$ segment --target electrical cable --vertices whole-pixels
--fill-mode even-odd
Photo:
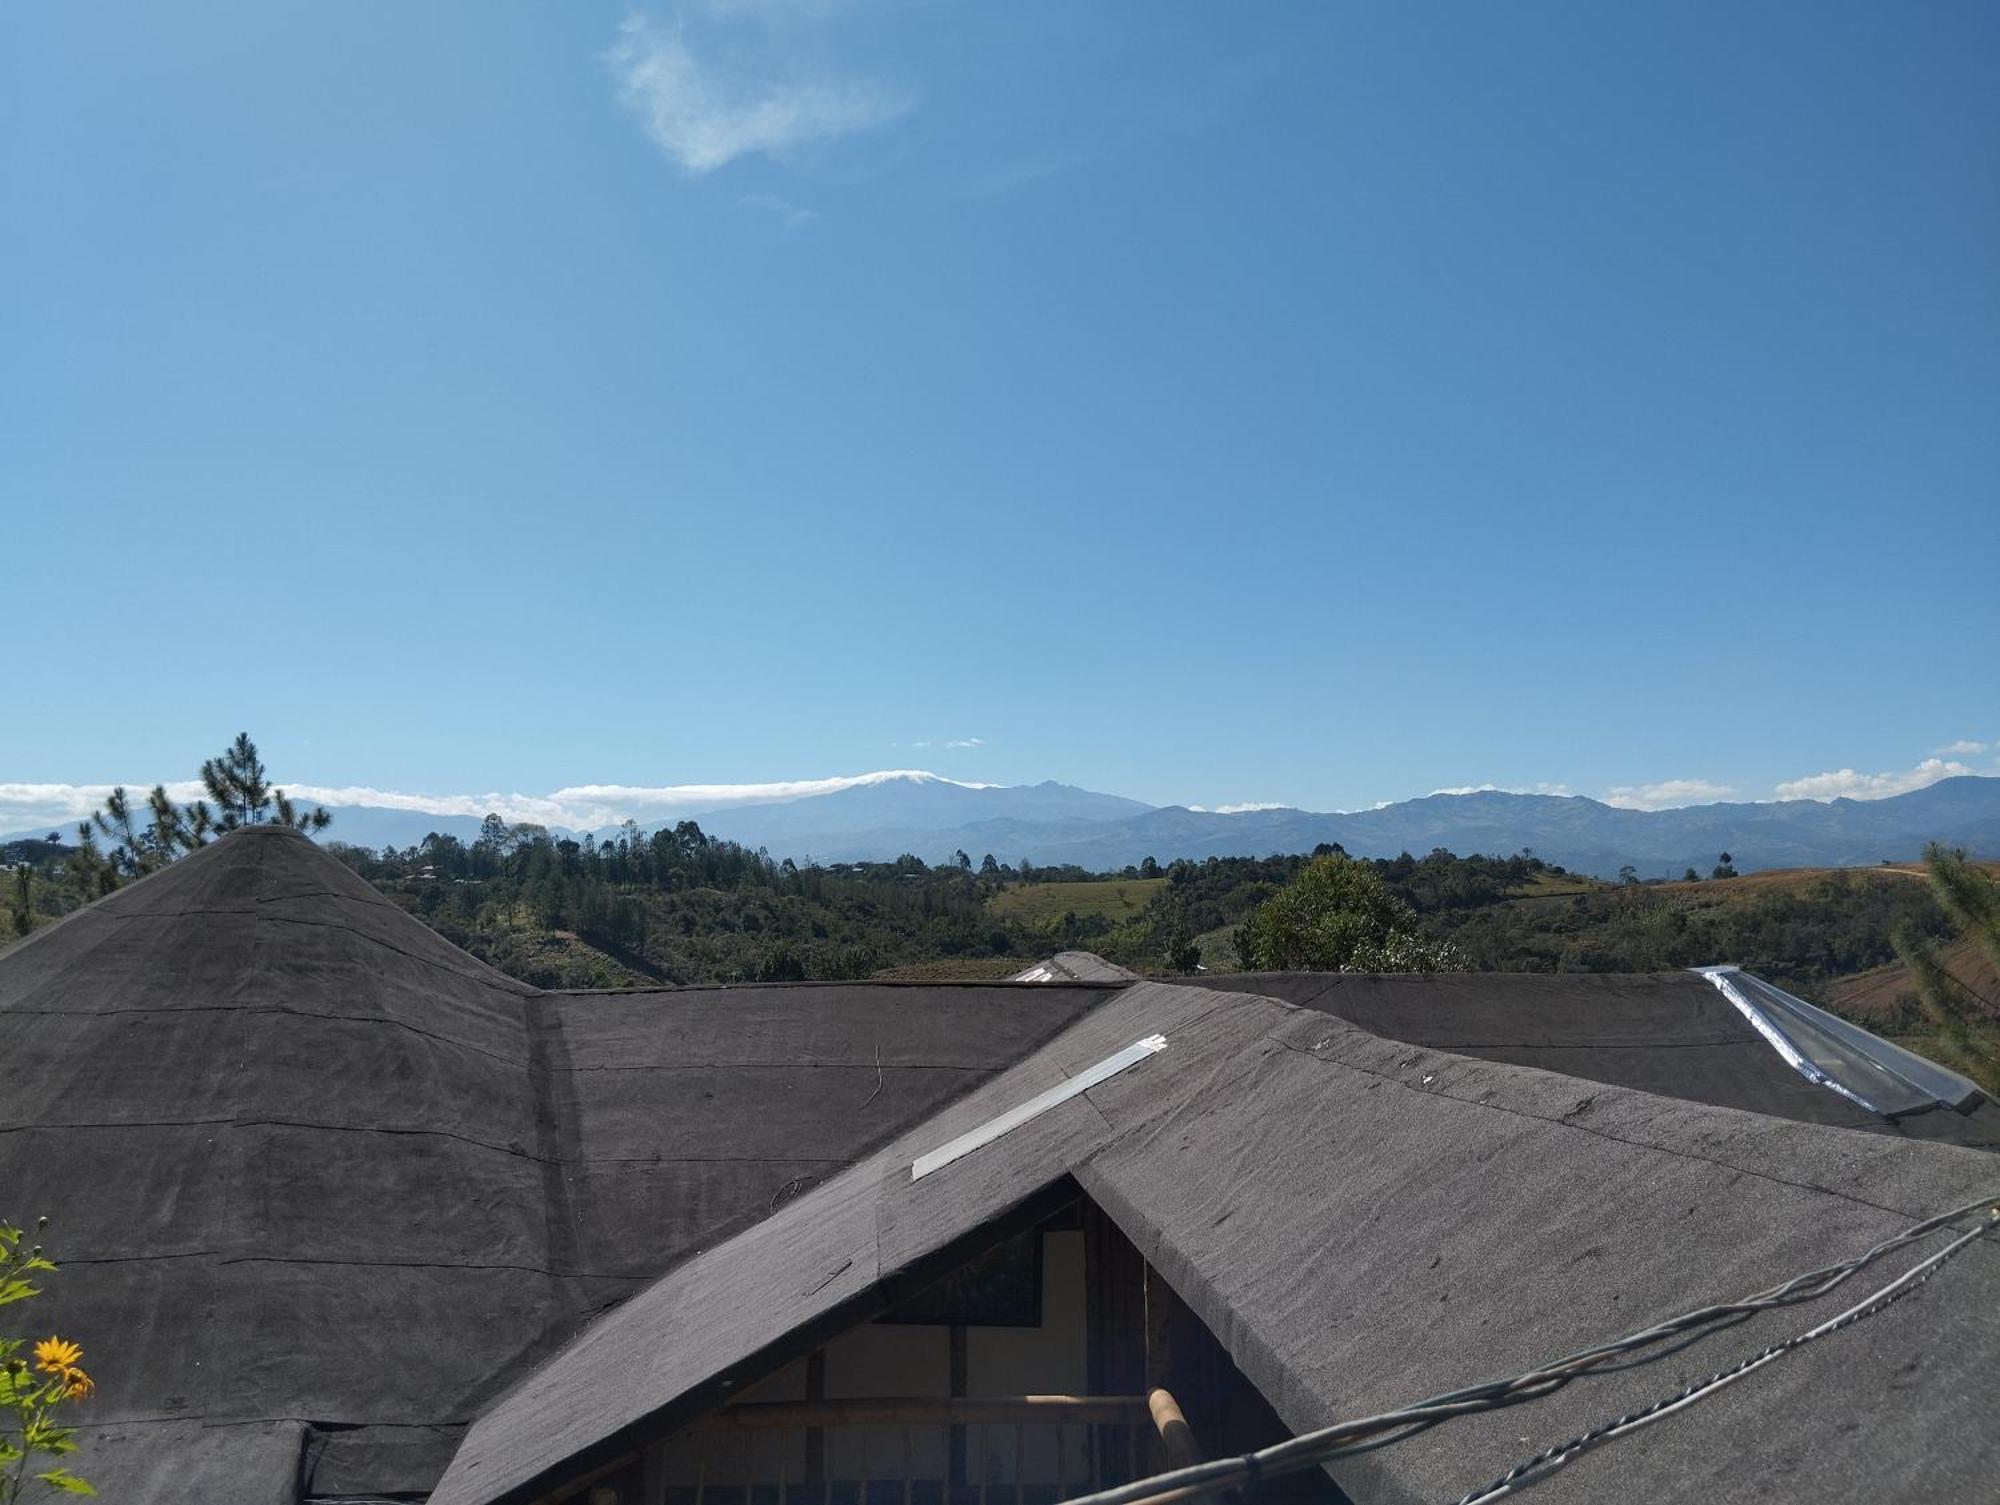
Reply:
[[[1298,1471],[1352,1452],[1403,1440],[1457,1416],[1505,1408],[1549,1395],[1612,1359],[1700,1329],[1731,1325],[1756,1312],[1805,1303],[1822,1297],[1880,1258],[1984,1209],[1990,1216],[1951,1245],[1905,1273],[1910,1285],[1900,1279],[1833,1321],[1843,1327],[1894,1299],[1966,1245],[2000,1226],[2000,1198],[1988,1196],[1919,1222],[1850,1259],[1805,1272],[1740,1300],[1697,1308],[1619,1339],[1582,1349],[1520,1375],[1452,1391],[1392,1411],[1316,1429],[1250,1454],[1190,1466],[1075,1498],[1067,1505],[1166,1505],[1249,1481]],[[1623,1417],[1603,1435],[1635,1428],[1642,1420]],[[1698,1396],[1676,1397],[1669,1405],[1691,1404]],[[1774,1346],[1780,1353],[1810,1338]],[[1712,1381],[1693,1388],[1705,1395]],[[1725,1373],[1723,1384],[1740,1375]]]
[[[1984,1224],[1975,1227],[1854,1306],[1826,1322],[1767,1348],[1672,1395],[1544,1451],[1519,1465],[1490,1484],[1463,1497],[1457,1505],[1486,1505],[1541,1477],[1575,1457],[1611,1439],[1639,1429],[1691,1405],[1787,1353],[1880,1311],[1927,1282],[1951,1258],[2000,1223],[2000,1210]]]

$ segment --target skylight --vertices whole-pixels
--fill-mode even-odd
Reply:
[[[1708,979],[1791,1066],[1807,1079],[1836,1092],[1869,1111],[1891,1119],[1942,1107],[1968,1112],[1984,1095],[1972,1081],[1814,1006],[1733,965],[1691,969]]]

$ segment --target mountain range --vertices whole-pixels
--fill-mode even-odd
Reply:
[[[1912,859],[1933,839],[2000,856],[2000,778],[1964,775],[1888,799],[1707,804],[1653,811],[1622,809],[1585,797],[1489,791],[1432,795],[1357,812],[1315,813],[1286,807],[1222,813],[1146,803],[1054,782],[1015,786],[969,786],[923,773],[910,775],[787,801],[710,810],[696,817],[705,831],[786,857],[832,862],[891,859],[907,851],[935,863],[963,850],[977,863],[989,852],[1004,864],[1071,865],[1106,871],[1144,860],[1304,852],[1330,841],[1359,856],[1420,855],[1440,846],[1458,853],[1510,854],[1525,849],[1574,871],[1610,877],[1629,865],[1642,876],[1679,877],[1690,866],[1705,875],[1726,850],[1740,872],[1773,867],[1863,865]],[[330,837],[362,845],[411,845],[433,830],[473,839],[476,819],[368,807],[335,808]]]

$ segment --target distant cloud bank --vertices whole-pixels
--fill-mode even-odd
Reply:
[[[1972,774],[1975,770],[1962,762],[1930,756],[1911,769],[1900,772],[1864,773],[1848,768],[1815,774],[1778,784],[1774,793],[1779,800],[1808,799],[1825,801],[1841,797],[1864,800],[1882,798],[1918,790],[1947,778]],[[1954,744],[1965,748],[1973,744]]]
[[[1673,778],[1645,785],[1616,787],[1607,792],[1603,802],[1618,808],[1649,810],[1718,802],[1736,793],[1733,787],[1701,778]]]
[[[661,785],[591,784],[568,786],[543,794],[505,792],[428,794],[357,785],[281,784],[294,799],[337,806],[364,807],[479,819],[494,812],[510,823],[528,822],[581,830],[601,830],[629,819],[647,826],[746,805],[783,802],[894,782],[933,783],[976,789],[997,785],[949,778],[919,769],[888,769],[850,775],[779,781]],[[1844,767],[1779,782],[1767,800],[1881,799],[1922,789],[1949,777],[2000,773],[2000,761],[1975,767],[1954,756],[2000,751],[2000,743],[1962,740],[1902,771],[1864,772]],[[0,782],[0,834],[70,829],[102,805],[113,784]],[[1602,803],[1631,810],[1653,811],[1744,798],[1734,786],[1699,777],[1674,777],[1650,783],[1614,786],[1601,796]],[[1484,783],[1435,789],[1430,794],[1459,796],[1496,792],[1569,796],[1565,784],[1544,782],[1529,786]],[[1190,811],[1230,815],[1293,807],[1297,802],[1248,800],[1205,806],[1191,803]],[[914,748],[979,749],[986,739],[971,736],[913,743]],[[180,781],[165,786],[177,802],[200,798],[204,792],[197,781]],[[126,785],[137,794],[151,788],[152,780],[132,779]]]
[[[578,829],[601,829],[631,818],[642,823],[688,818],[706,812],[750,804],[773,803],[897,781],[946,783],[974,789],[994,786],[949,779],[921,770],[881,770],[861,774],[801,780],[649,786],[613,784],[569,786],[544,795],[498,792],[479,794],[423,794],[352,785],[281,784],[293,799],[330,805],[371,807],[479,819],[494,812],[511,823],[527,822]],[[60,831],[89,816],[112,790],[113,784],[0,783],[0,832],[30,831],[40,825]],[[168,783],[168,793],[179,802],[201,797],[204,791],[198,782]],[[126,787],[143,792],[151,781],[133,780]]]

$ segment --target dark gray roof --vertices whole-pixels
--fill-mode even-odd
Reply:
[[[834,1324],[868,1315],[891,1287],[999,1217],[1069,1177],[1109,1213],[1198,1313],[1289,1425],[1301,1430],[1509,1373],[1700,1303],[1742,1294],[1859,1250],[1920,1217],[2000,1189],[1994,1158],[1984,1152],[1789,1122],[1391,1042],[1326,1015],[1258,997],[1149,982],[1111,999],[1030,1058],[739,1236],[653,1283],[506,1395],[468,1433],[432,1505],[522,1501],[576,1468],[617,1457],[769,1371]],[[1973,1247],[1921,1293],[1622,1445],[1580,1459],[1540,1489],[1547,1500],[1932,1499],[1989,1484],[2000,1457],[1990,1400],[2000,1382],[2000,1246]],[[1763,1317],[1665,1360],[1591,1378],[1529,1407],[1470,1419],[1340,1466],[1335,1474],[1358,1500],[1454,1499],[1542,1445],[1647,1400],[1826,1314],[1812,1309]],[[918,1181],[914,1158],[1154,1032],[1167,1049]]]
[[[1385,1038],[1710,1104],[1771,1114],[1796,1120],[1987,1148],[2000,1148],[2000,1105],[1982,1095],[1971,1112],[1940,1110],[1894,1119],[1870,1111],[1795,1071],[1704,976],[1685,971],[1660,974],[1485,974],[1383,975],[1282,972],[1203,976],[1203,986],[1273,997],[1340,1017]]]
[[[1666,1265],[1671,1293],[1700,1287],[1687,1263],[1712,1248],[1724,1287],[1760,1247],[1786,1253],[1920,1210],[1972,1172],[1952,1152],[1719,1112],[1380,1041],[1346,1023],[1257,996],[1175,986],[1124,987],[1120,971],[1066,954],[1050,983],[780,985],[545,994],[500,975],[446,943],[299,835],[264,828],[238,834],[37,934],[0,958],[0,1215],[54,1214],[53,1247],[68,1259],[34,1318],[84,1342],[103,1388],[86,1415],[87,1472],[117,1501],[267,1501],[428,1491],[481,1413],[449,1488],[459,1496],[554,1465],[508,1433],[528,1413],[586,1452],[700,1402],[714,1376],[756,1367],[759,1342],[798,1343],[816,1319],[859,1311],[1023,1197],[1073,1174],[1195,1299],[1251,1376],[1295,1422],[1350,1394],[1400,1398],[1454,1364],[1362,1362],[1379,1314],[1467,1317],[1480,1341],[1456,1356],[1485,1371],[1492,1340],[1530,1346],[1514,1320],[1557,1293],[1532,1284],[1518,1313],[1496,1276],[1553,1257],[1534,1229],[1614,1225],[1618,1237],[1578,1243],[1600,1318],[1615,1284],[1600,1259]],[[912,1196],[905,1159],[1123,1044],[1140,1028],[1169,1027],[1174,1046],[1132,1075],[1150,1095],[1113,1081],[929,1179],[947,1192]],[[1351,1368],[1339,1384],[1274,1337],[1270,1312],[1210,1269],[1209,1245],[1233,1238],[1239,1278],[1276,1293],[1332,1246],[1341,1276],[1313,1287],[1323,1342]],[[1418,1035],[1440,997],[1417,980],[1342,979],[1345,1011]],[[1593,1012],[1625,982],[1537,979],[1533,986],[1572,1000],[1574,1038],[1537,1035],[1521,1047],[1612,1051],[1617,1012]],[[582,1330],[619,1359],[626,1400],[587,1416],[567,1343]],[[1452,1284],[1434,1312],[1395,1288],[1411,1237],[1436,1246]],[[1710,1090],[1708,1056],[1678,1040],[1651,1086],[1684,1097]],[[1786,1095],[1796,1079],[1749,1074],[1739,1104],[1812,1119],[1821,1102]],[[1495,1012],[1514,982],[1456,980],[1466,1009]],[[1986,1364],[1992,1347],[1975,1324],[1951,1365]],[[1579,1172],[1575,1183],[1513,1164],[1515,1154]],[[672,1361],[645,1344],[676,1322]],[[1742,1179],[1798,1186],[1759,1200]],[[1671,1257],[1638,1246],[1673,1228]]]
[[[920,1120],[1082,1015],[1106,990],[1082,985],[789,985],[545,995],[492,971],[445,942],[301,836],[265,827],[235,835],[45,930],[0,958],[0,1216],[53,1215],[52,1246],[65,1261],[34,1316],[84,1343],[102,1387],[88,1410],[90,1472],[108,1499],[187,1500],[188,1470],[211,1465],[219,1482],[203,1500],[296,1498],[304,1442],[314,1494],[423,1490],[437,1479],[463,1425],[505,1384],[557,1349],[592,1313],[844,1167],[896,1129]],[[162,1469],[153,1442],[170,1435],[179,1464]]]

